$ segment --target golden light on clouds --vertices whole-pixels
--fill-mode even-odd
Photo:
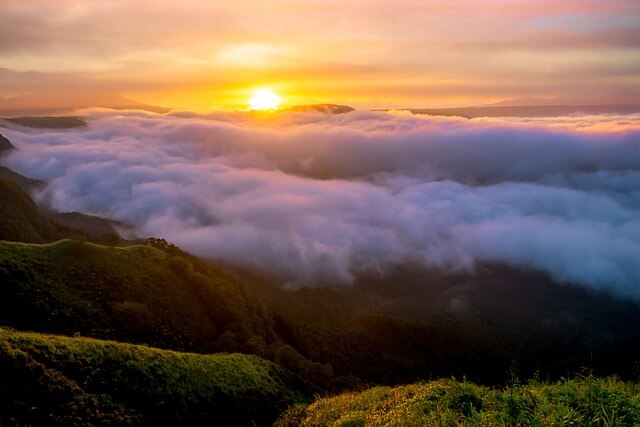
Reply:
[[[265,44],[253,43],[242,44],[226,46],[222,48],[215,58],[216,62],[236,66],[256,67],[271,66],[282,56],[290,51],[284,47]]]
[[[259,88],[254,91],[252,96],[249,100],[249,105],[251,110],[273,110],[277,109],[282,102],[282,99],[272,90],[268,88]]]
[[[561,2],[550,0],[459,0],[454,8],[449,1],[322,0],[222,1],[184,0],[156,0],[152,9],[143,2],[57,0],[28,0],[3,0],[0,15],[0,40],[12,41],[0,45],[0,98],[48,94],[49,98],[122,96],[144,103],[201,111],[247,108],[247,87],[270,87],[286,97],[287,104],[336,103],[362,108],[387,108],[469,106],[525,97],[557,98],[563,104],[622,104],[637,103],[640,48],[639,28],[640,4],[637,0],[588,0]]]

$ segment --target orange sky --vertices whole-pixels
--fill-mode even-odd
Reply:
[[[526,96],[559,97],[563,103],[629,103],[640,100],[640,0],[485,0],[394,0],[273,0],[214,0],[148,1],[0,0],[0,97],[32,95],[108,97],[117,93],[142,102],[178,108],[202,110],[243,107],[255,87],[266,86],[276,90],[288,104],[331,102],[369,108],[447,106],[486,103]]]

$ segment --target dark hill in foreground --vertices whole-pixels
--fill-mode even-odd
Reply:
[[[66,337],[18,332],[0,328],[0,425],[66,425],[83,426],[106,425],[268,425],[289,405],[302,399],[295,382],[286,371],[259,357],[233,354],[199,355],[78,337]]]

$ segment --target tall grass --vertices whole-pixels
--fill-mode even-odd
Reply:
[[[525,385],[516,385],[501,389],[494,389],[454,380],[443,380],[396,387],[377,387],[358,393],[347,393],[335,397],[320,399],[309,405],[301,405],[288,410],[276,424],[281,427],[302,425],[307,426],[546,426],[550,425],[597,426],[640,426],[640,396],[636,394],[633,384],[623,382],[615,378],[596,378],[588,376],[581,378],[548,383],[533,381]]]

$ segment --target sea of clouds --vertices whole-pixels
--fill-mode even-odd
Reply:
[[[61,131],[3,130],[17,149],[3,161],[11,170],[49,183],[37,197],[59,211],[77,211],[105,216],[134,225],[142,234],[163,237],[198,255],[278,275],[285,285],[350,284],[358,273],[382,273],[408,262],[450,270],[471,269],[479,262],[494,262],[546,271],[558,280],[615,290],[624,295],[640,296],[640,116],[606,116],[529,120],[440,118],[407,114],[359,111],[340,115],[304,113],[216,113],[205,115],[178,113],[167,115],[93,110],[87,113],[88,128]]]

